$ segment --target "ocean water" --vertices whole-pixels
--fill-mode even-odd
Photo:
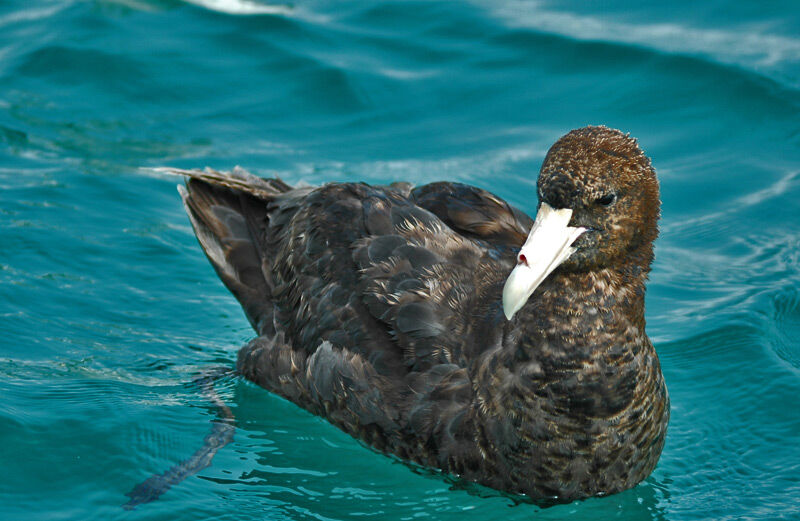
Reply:
[[[125,519],[404,519],[677,520],[800,519],[800,6],[796,1],[624,2],[533,1],[381,2],[313,0],[271,5],[261,0],[5,0],[0,3],[0,468],[0,520]],[[227,292],[200,251],[175,191],[177,180],[143,172],[141,166],[243,168],[292,182],[454,180],[485,187],[530,212],[536,208],[534,183],[545,151],[561,134],[587,124],[604,124],[631,132],[653,159],[661,180],[664,216],[647,298],[648,329],[661,358],[673,405],[667,444],[654,474],[638,487],[617,495],[543,508],[468,489],[376,454],[323,421],[247,382],[227,377],[216,388],[236,416],[235,440],[217,453],[212,465],[135,511],[121,509],[132,486],[190,456],[208,432],[217,412],[191,380],[209,367],[233,365],[238,347],[253,335],[235,299]]]

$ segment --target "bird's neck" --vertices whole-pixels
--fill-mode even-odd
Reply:
[[[557,272],[542,284],[529,300],[529,304],[520,315],[518,321],[521,330],[536,336],[543,334],[547,342],[577,348],[591,348],[604,343],[606,339],[620,339],[622,331],[627,331],[626,337],[645,334],[645,286],[646,272],[635,268],[621,270],[614,268],[603,268],[587,272]]]
[[[645,335],[645,285],[653,257],[652,245],[647,244],[628,254],[623,262],[587,271],[557,270],[537,288],[517,320],[517,328],[530,333],[543,329],[551,329],[556,338],[547,338],[550,342],[570,344],[575,347],[593,347],[603,343],[604,338],[620,339],[622,331],[627,331],[626,338],[635,333]]]

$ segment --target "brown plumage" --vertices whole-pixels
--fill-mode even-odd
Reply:
[[[240,350],[237,369],[244,377],[318,415],[379,450],[504,491],[559,501],[617,492],[635,485],[652,471],[663,447],[669,413],[668,397],[656,353],[645,332],[644,307],[645,282],[652,258],[660,206],[656,174],[635,141],[618,131],[598,126],[571,131],[550,148],[538,180],[539,200],[573,211],[570,225],[588,228],[575,244],[576,252],[547,278],[509,322],[503,314],[500,294],[533,221],[525,214],[484,190],[456,183],[436,183],[412,189],[406,183],[384,187],[350,183],[295,189],[277,179],[259,179],[239,169],[229,173],[172,170],[189,178],[182,197],[200,242],[223,282],[240,301],[258,336]]]

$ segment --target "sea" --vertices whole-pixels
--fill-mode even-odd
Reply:
[[[1,0],[0,13],[0,520],[21,520],[571,520],[800,520],[800,4],[795,0],[740,1],[500,0],[428,1],[304,0],[278,4],[261,0]],[[660,357],[673,406],[666,445],[654,474],[625,493],[552,506],[534,504],[426,471],[374,452],[320,418],[233,375],[219,379],[215,391],[235,415],[233,441],[217,451],[210,465],[171,487],[155,501],[124,509],[133,486],[191,457],[221,418],[196,378],[212,367],[233,367],[238,348],[254,335],[236,300],[225,289],[198,246],[175,188],[181,180],[149,170],[158,166],[241,168],[292,183],[458,181],[485,188],[532,214],[537,206],[535,183],[545,152],[560,135],[587,124],[615,127],[636,136],[658,171],[663,202],[660,234],[647,294],[647,329]]]

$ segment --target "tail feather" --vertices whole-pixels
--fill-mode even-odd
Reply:
[[[272,326],[271,279],[265,256],[269,221],[268,206],[278,196],[293,188],[279,179],[264,179],[256,177],[240,169],[229,172],[169,169],[160,169],[167,172],[187,176],[186,187],[178,187],[186,210],[201,246],[221,279],[239,301],[252,325],[260,333],[267,333]]]
[[[237,166],[232,171],[222,172],[207,168],[203,170],[195,169],[188,170],[170,167],[161,167],[151,169],[156,172],[183,176],[205,182],[211,185],[226,187],[239,192],[243,192],[265,200],[269,200],[280,194],[288,191],[294,188],[278,178],[266,179],[256,176]]]

